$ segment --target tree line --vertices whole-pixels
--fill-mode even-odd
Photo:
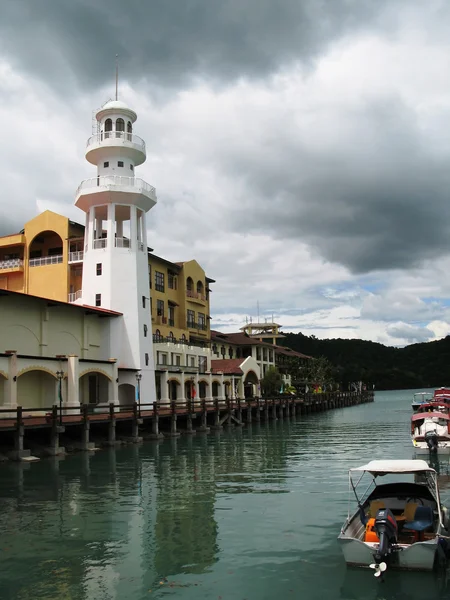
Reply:
[[[374,342],[356,339],[328,339],[320,340],[313,335],[307,336],[301,333],[287,333],[279,343],[292,349],[320,360],[317,365],[321,370],[326,369],[328,379],[341,385],[341,389],[347,389],[352,382],[362,381],[378,389],[406,389],[426,387],[438,387],[450,384],[450,335],[439,341],[413,344],[400,348],[387,346]],[[314,365],[302,366],[293,362],[293,366],[297,379],[301,378],[301,368],[309,381],[314,375]]]

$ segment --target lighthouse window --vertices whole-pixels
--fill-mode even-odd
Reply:
[[[109,132],[112,131],[112,120],[110,118],[105,121],[105,132]],[[108,137],[107,135],[106,137]]]
[[[97,263],[96,266],[96,274],[97,276],[101,276],[102,274],[102,263]]]
[[[147,337],[148,328],[146,324],[145,323],[143,327],[144,331],[144,337]]]
[[[122,167],[124,166],[124,162],[122,161],[118,161],[118,167]]]
[[[121,132],[125,131],[125,124],[123,119],[122,118],[118,118],[116,121],[116,131],[120,131]]]
[[[95,306],[97,307],[101,306],[101,294],[96,294],[95,297]]]
[[[103,164],[104,169],[105,168],[109,167],[109,161],[105,161]]]
[[[148,366],[149,364],[149,354],[147,353],[145,353],[145,365]]]
[[[133,171],[134,169],[133,165],[131,163],[130,165],[130,170]]]

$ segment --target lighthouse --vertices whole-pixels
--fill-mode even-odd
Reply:
[[[125,103],[116,99],[107,102],[95,114],[95,134],[88,139],[85,156],[88,162],[97,167],[96,176],[81,182],[76,193],[75,205],[86,213],[81,297],[76,303],[122,312],[123,317],[112,320],[110,335],[110,356],[117,358],[120,383],[136,383],[135,374],[139,370],[140,398],[143,402],[154,402],[156,398],[151,318],[150,289],[147,243],[146,214],[157,202],[155,189],[142,179],[135,176],[135,169],[146,161],[146,147],[143,139],[133,133],[137,115]]]

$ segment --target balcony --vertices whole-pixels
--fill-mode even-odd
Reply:
[[[83,262],[84,255],[84,251],[75,251],[73,252],[69,252],[69,258],[68,260],[69,264],[73,264]]]
[[[71,293],[68,294],[68,302],[71,303],[72,303],[81,298],[82,294],[82,292],[83,291],[79,290],[78,291]]]
[[[96,249],[103,249],[107,247],[107,238],[98,238],[93,240],[93,248]]]
[[[128,176],[109,175],[98,176],[82,181],[76,192],[76,198],[75,202],[76,206],[86,212],[94,205],[104,204],[108,204],[112,201],[119,204],[135,204],[146,211],[151,209],[157,202],[156,191],[154,187],[150,185],[142,179]]]
[[[63,262],[63,255],[56,255],[52,256],[33,258],[29,260],[29,266],[34,267],[50,265],[59,264]]]
[[[0,260],[0,269],[1,271],[12,270],[10,271],[19,270],[23,270],[23,259],[18,258],[14,258],[12,259]]]
[[[115,247],[122,248],[130,248],[130,239],[121,237],[116,237],[115,240]]]
[[[203,304],[206,302],[206,296],[193,290],[187,289],[186,291],[186,295],[191,301]]]
[[[87,141],[85,154],[86,158],[91,164],[96,165],[102,160],[105,154],[105,147],[108,151],[108,156],[115,155],[122,157],[125,155],[131,159],[136,167],[144,162],[146,158],[146,146],[144,140],[138,136],[124,131],[110,131],[97,134],[90,137]]]

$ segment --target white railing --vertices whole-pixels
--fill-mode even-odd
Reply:
[[[69,263],[80,262],[82,262],[84,257],[84,252],[82,251],[75,251],[69,253]]]
[[[115,240],[115,246],[119,248],[130,248],[130,240],[127,238],[120,237],[116,237]]]
[[[7,269],[21,267],[23,266],[23,259],[16,258],[12,259],[0,260],[0,270],[3,269]]]
[[[93,248],[96,249],[106,248],[107,246],[107,239],[105,238],[100,238],[98,239],[94,239],[93,242]]]
[[[78,290],[78,291],[71,293],[68,294],[68,302],[71,303],[72,303],[81,298],[82,294],[82,290]]]
[[[127,142],[139,147],[140,150],[145,153],[146,149],[145,141],[141,138],[131,133],[120,131],[111,131],[109,132],[105,132],[94,135],[89,138],[86,145],[88,148],[93,145],[101,144],[106,141],[108,141],[108,145],[114,144],[115,140],[120,140],[120,142]]]
[[[109,188],[117,186],[128,187],[132,187],[136,191],[141,191],[156,201],[156,189],[143,180],[138,178],[123,176],[106,175],[104,176],[99,176],[82,181],[76,192],[77,197],[81,192],[81,191],[97,187],[109,187]]]
[[[54,255],[56,256],[51,256],[35,258],[29,260],[29,266],[31,267],[49,265],[55,264],[59,264],[63,262],[63,256],[61,255]]]

